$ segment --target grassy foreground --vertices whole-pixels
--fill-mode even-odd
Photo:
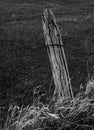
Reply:
[[[83,92],[84,93],[80,93],[75,97],[74,101],[71,101],[65,100],[60,104],[56,102],[50,104],[43,104],[39,99],[44,95],[42,95],[34,100],[33,105],[25,107],[20,107],[17,105],[10,105],[6,118],[1,121],[3,121],[1,125],[1,130],[40,130],[93,130],[94,128],[94,94],[90,93],[86,94]],[[36,95],[36,92],[35,93]]]

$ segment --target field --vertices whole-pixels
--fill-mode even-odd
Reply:
[[[2,108],[1,113],[1,120],[3,116],[4,117],[7,110],[10,104],[16,104],[14,105],[24,106],[31,105],[33,101],[33,91],[37,86],[41,86],[40,94],[45,93],[49,96],[49,90],[51,86],[50,96],[53,94],[54,84],[52,80],[52,76],[51,72],[50,65],[44,40],[42,25],[42,18],[43,12],[45,8],[51,8],[55,14],[60,30],[62,34],[62,38],[67,59],[74,95],[76,95],[79,91],[81,82],[85,86],[88,79],[88,74],[93,77],[94,53],[94,44],[93,46],[94,40],[94,2],[92,1],[88,2],[86,1],[82,3],[80,2],[64,2],[66,3],[60,1],[52,3],[52,2],[43,1],[39,2],[33,1],[30,3],[23,3],[19,2],[15,4],[9,1],[9,3],[4,2],[0,2],[0,107]],[[50,100],[45,100],[45,96],[44,99],[41,99],[45,105]]]

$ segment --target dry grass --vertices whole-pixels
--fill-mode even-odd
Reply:
[[[93,122],[94,118],[94,97],[92,94],[91,96],[89,95],[82,94],[80,93],[79,95],[75,97],[74,101],[68,102],[70,101],[63,101],[63,103],[61,104],[53,103],[49,108],[49,105],[45,105],[38,100],[36,101],[39,101],[35,103],[34,102],[32,106],[23,107],[15,106],[11,105],[9,108],[7,118],[4,122],[3,127],[2,126],[1,130],[27,130],[32,129],[37,130],[54,129],[61,130],[59,129],[65,130],[70,129],[74,130],[81,129],[89,129],[93,130],[94,126]]]

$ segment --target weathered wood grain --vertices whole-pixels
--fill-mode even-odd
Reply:
[[[44,12],[43,23],[43,27],[45,40],[45,44],[46,44],[49,57],[51,65],[51,67],[53,75],[55,85],[55,89],[53,97],[53,100],[56,100],[57,102],[61,102],[66,99],[73,99],[73,94],[71,85],[70,80],[67,64],[66,58],[65,55],[62,41],[60,32],[58,27],[56,23],[56,20],[51,10],[50,9],[49,15],[46,9]]]

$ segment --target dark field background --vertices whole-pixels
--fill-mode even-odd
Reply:
[[[37,1],[39,0],[27,0],[23,2],[22,0],[12,0],[2,1],[0,0],[0,106],[3,106],[7,108],[10,104],[15,102],[19,105],[25,105],[32,104],[32,99],[33,89],[39,85],[41,86],[41,93],[45,92],[46,94],[49,90],[51,85],[52,76],[50,68],[50,65],[45,45],[43,34],[42,24],[42,20],[41,16],[45,8],[51,8],[56,16],[59,27],[62,34],[62,38],[64,45],[66,55],[72,84],[73,90],[75,95],[78,93],[80,84],[86,85],[85,84],[87,80],[88,72],[93,76],[94,53],[94,4],[93,0],[89,1],[83,0],[77,1],[79,0],[62,0],[54,1],[48,0],[50,1],[43,0]],[[54,83],[52,83],[52,91],[54,87]],[[87,69],[87,61],[88,63],[88,70]],[[44,102],[48,102],[45,99]]]

